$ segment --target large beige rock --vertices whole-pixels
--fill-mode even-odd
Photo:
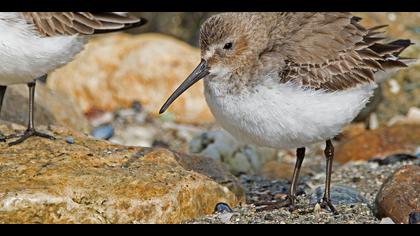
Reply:
[[[59,125],[68,127],[78,131],[87,132],[90,130],[90,125],[77,104],[65,94],[55,91],[53,91],[39,82],[36,89],[35,110],[35,125]],[[0,119],[24,125],[26,125],[28,121],[28,89],[26,85],[14,85],[8,87],[5,97],[3,107],[0,115]]]
[[[193,70],[200,60],[200,53],[198,49],[194,48],[183,42],[168,36],[157,34],[144,34],[136,36],[125,34],[114,34],[93,39],[82,53],[72,62],[51,74],[47,85],[54,89],[72,95],[85,113],[93,108],[108,110],[130,106],[133,101],[140,101],[151,113],[156,114],[167,98]],[[195,123],[208,122],[213,120],[204,99],[202,81],[194,86],[174,103],[169,111],[174,113],[178,122]]]
[[[112,145],[105,141],[100,141],[62,129],[53,127],[51,131],[59,138],[54,141],[37,138],[33,138],[19,146],[9,147],[5,144],[0,144],[0,223],[177,223],[207,214],[212,213],[217,203],[224,202],[233,207],[244,200],[243,190],[234,177],[225,171],[213,160],[177,154],[164,149],[147,149]],[[66,136],[74,136],[74,144],[67,144],[65,140]],[[1,130],[8,130],[8,125],[0,125]]]

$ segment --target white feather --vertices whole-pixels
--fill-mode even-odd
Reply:
[[[24,19],[17,13],[11,12],[0,12],[0,85],[9,85],[29,82],[64,65],[73,59],[75,55],[82,50],[86,41],[85,37],[73,36],[40,37],[31,24],[26,23]]]
[[[223,79],[205,79],[205,94],[208,105],[220,125],[240,141],[275,148],[297,148],[332,138],[340,133],[341,129],[355,118],[371,97],[376,86],[374,83],[343,91],[329,92],[306,89],[291,83],[282,84],[267,77],[263,84],[259,84],[252,92],[245,89],[238,94],[232,95],[226,95]]]

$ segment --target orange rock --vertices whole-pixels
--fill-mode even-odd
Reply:
[[[274,179],[282,179],[291,180],[292,178],[295,164],[293,163],[277,161],[270,161],[265,164],[262,168],[260,172],[260,175],[267,177],[265,178]],[[302,166],[301,169],[300,175],[302,176],[307,174],[311,172],[309,168],[305,166]]]
[[[352,123],[343,128],[343,130],[339,136],[338,135],[338,139],[342,142],[348,141],[349,140],[367,131],[366,130],[365,124],[360,122],[361,123]]]
[[[381,188],[377,196],[376,201],[377,215],[380,217],[390,217],[394,222],[407,224],[409,221],[409,214],[416,212],[420,212],[420,166],[409,165],[411,166],[404,166],[398,170],[387,179]]]
[[[375,130],[369,131],[341,143],[336,148],[335,155],[335,159],[337,162],[344,163],[350,161],[368,160],[372,158],[376,158],[385,157],[389,155],[400,153],[413,153],[420,144],[420,125],[410,124],[403,124],[390,127],[382,127]]]
[[[53,127],[51,131],[58,139],[53,141],[37,138],[32,138],[20,145],[9,147],[5,144],[0,144],[0,223],[178,223],[212,213],[217,203],[222,202],[234,207],[244,199],[243,190],[237,185],[233,176],[225,171],[211,159],[202,160],[195,156],[189,161],[190,156],[177,154],[165,149],[152,149],[114,145],[105,141],[95,140],[86,136],[61,128]],[[74,137],[74,144],[67,144],[65,139],[68,135]],[[0,125],[1,130],[11,130],[7,125]]]
[[[168,36],[157,34],[128,35],[120,33],[92,39],[84,51],[78,55],[74,61],[52,73],[49,78],[48,83],[49,87],[73,96],[85,113],[93,108],[109,111],[118,108],[130,106],[133,101],[139,101],[144,105],[145,109],[157,115],[158,111],[168,97],[191,72],[200,61],[200,54],[199,50],[183,42]],[[177,121],[187,123],[200,123],[213,121],[213,117],[210,112],[204,99],[202,82],[200,82],[179,98],[171,107],[169,111],[175,114]]]

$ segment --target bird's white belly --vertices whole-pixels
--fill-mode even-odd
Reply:
[[[239,140],[245,142],[273,148],[297,148],[332,138],[338,134],[344,126],[352,121],[369,100],[376,85],[372,84],[348,90],[330,93],[318,90],[305,90],[294,84],[281,84],[269,81],[263,85],[259,85],[254,92],[243,91],[238,95],[224,95],[222,86],[205,81],[205,93],[207,102],[212,112],[220,125]]]
[[[64,65],[73,59],[75,55],[83,49],[85,43],[85,39],[81,37],[75,36],[39,37],[34,29],[20,19],[16,13],[0,13],[0,85],[9,85],[29,82]]]

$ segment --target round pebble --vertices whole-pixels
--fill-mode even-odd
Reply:
[[[75,142],[74,138],[70,136],[66,137],[66,143],[70,144],[74,144]]]
[[[98,139],[102,139],[107,140],[111,138],[114,134],[114,127],[111,125],[104,125],[94,129],[92,132],[92,136],[93,136]]]
[[[214,211],[216,212],[214,213],[226,213],[224,212],[232,213],[233,211],[228,204],[224,203],[218,203],[216,206]]]

